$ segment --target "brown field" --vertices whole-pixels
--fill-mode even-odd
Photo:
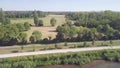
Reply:
[[[36,30],[41,32],[42,34],[42,40],[44,38],[48,38],[50,36],[53,40],[56,36],[57,34],[58,33],[54,31],[56,31],[56,27],[31,27],[31,29],[25,33],[29,34],[28,35],[28,40],[29,42],[29,38],[32,34],[32,32]]]

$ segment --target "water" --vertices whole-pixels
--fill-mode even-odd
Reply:
[[[120,63],[114,62],[110,62],[102,60],[98,60],[93,62],[92,62],[83,66],[83,68],[120,68]]]

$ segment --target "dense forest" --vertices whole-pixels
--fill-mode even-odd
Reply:
[[[107,11],[104,11],[100,12],[82,12],[70,13],[66,15],[66,24],[61,25],[63,26],[58,26],[57,31],[58,31],[57,38],[60,41],[85,41],[100,40],[109,40],[120,39],[120,12]]]

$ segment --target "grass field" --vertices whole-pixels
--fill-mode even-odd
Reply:
[[[57,21],[56,26],[59,25],[63,24],[64,22],[65,24],[65,15],[49,15],[43,18],[38,18],[42,20],[43,20],[44,24],[44,26],[50,26],[50,20],[51,18],[55,18]],[[33,20],[33,18],[11,18],[11,23],[21,23],[28,22],[33,25],[34,25]]]
[[[0,54],[12,53],[21,52],[31,52],[35,50],[36,51],[40,51],[47,50],[56,49],[55,46],[55,44],[31,44],[27,45],[23,45],[24,47],[21,51],[21,46],[14,46],[0,47],[0,51],[1,49]],[[103,46],[106,45],[112,46],[110,45],[115,46],[120,46],[120,40],[113,40],[113,44],[110,44],[110,41],[95,41],[95,45],[94,46],[90,43],[93,43],[91,41],[86,43],[88,44],[86,45],[91,45],[88,47],[99,47],[103,45],[100,44],[105,44]],[[66,44],[68,45],[66,46],[63,45],[66,43],[57,43],[58,50],[59,49],[65,49],[79,47],[77,48],[84,47],[83,44],[83,42],[70,42]]]

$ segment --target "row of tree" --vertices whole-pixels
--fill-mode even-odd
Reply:
[[[9,18],[29,18],[33,17],[33,15],[34,11],[5,11],[6,16]],[[73,12],[45,12],[37,10],[36,13],[37,11],[38,17],[45,17],[47,15],[65,15]]]
[[[34,11],[5,11],[6,17],[11,18],[31,18],[35,15],[33,15]],[[40,11],[36,11],[38,15],[38,17],[45,17],[47,14],[44,12]]]
[[[56,40],[57,40],[61,42],[62,41],[68,41],[75,42],[86,41],[101,40],[109,40],[120,39],[120,32],[119,31],[114,29],[107,24],[105,25],[100,25],[96,28],[89,28],[81,26],[76,26],[74,25],[70,26],[67,24],[66,24],[62,26],[58,26],[57,29],[58,35],[57,33]]]

